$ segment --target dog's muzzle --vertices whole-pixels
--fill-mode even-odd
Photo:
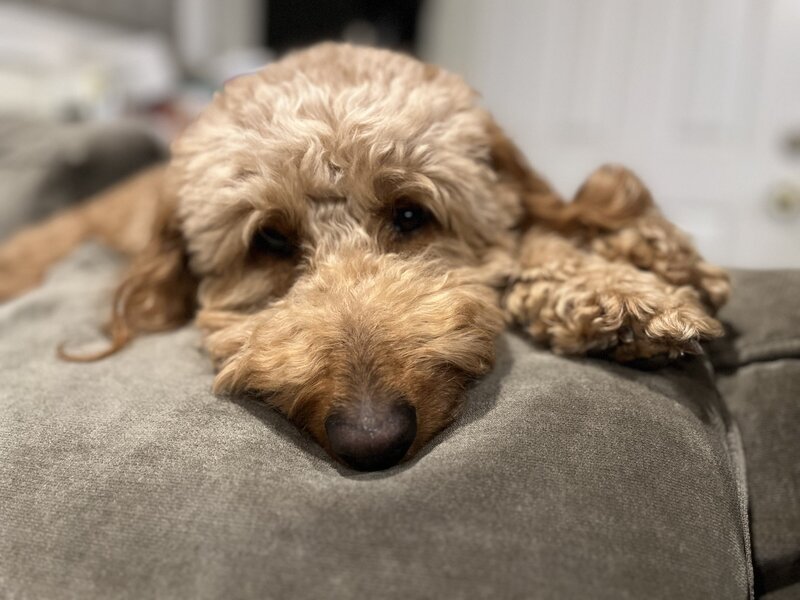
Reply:
[[[399,463],[403,458],[416,437],[417,429],[416,409],[405,401],[388,403],[363,401],[353,405],[336,409],[325,421],[325,428],[332,452],[343,462],[356,470],[369,471],[385,469]]]

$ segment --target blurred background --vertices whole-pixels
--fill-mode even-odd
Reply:
[[[461,73],[482,94],[486,104],[527,155],[534,166],[568,196],[591,170],[603,162],[621,162],[639,171],[668,215],[691,233],[707,257],[724,265],[746,267],[800,267],[800,4],[799,0],[272,0],[28,0],[0,3],[0,119],[39,123],[37,131],[46,138],[47,123],[88,123],[135,118],[167,142],[196,114],[226,79],[262,66],[288,50],[324,39],[338,39],[402,49]]]

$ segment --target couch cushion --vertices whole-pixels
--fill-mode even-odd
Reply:
[[[44,287],[0,307],[0,588],[7,597],[333,598],[510,597],[573,598],[747,598],[750,585],[746,504],[737,463],[730,450],[737,445],[705,364],[695,359],[658,372],[641,372],[596,360],[568,360],[537,349],[512,334],[502,338],[497,369],[471,390],[463,417],[410,463],[382,473],[359,474],[338,466],[283,418],[255,400],[215,398],[209,391],[213,375],[192,327],[144,338],[108,360],[87,365],[58,362],[53,350],[62,339],[87,339],[98,322],[115,265],[98,247],[86,246],[58,268]]]
[[[800,598],[800,271],[734,271],[733,276],[734,292],[731,301],[719,315],[732,335],[713,345],[712,356],[719,374],[719,388],[739,424],[745,451],[750,497],[752,535],[757,587],[760,592],[774,592],[782,589],[795,590],[796,596],[785,596]]]
[[[760,600],[798,600],[800,597],[800,582],[793,584],[786,587],[782,587],[773,591],[758,596]]]
[[[719,386],[741,429],[745,451],[750,499],[752,534],[758,591],[767,592],[793,584],[800,584],[800,359],[784,359],[747,365],[734,372],[722,373],[719,378]]]
[[[747,363],[792,357],[800,358],[800,270],[734,270],[732,274],[732,293],[730,301],[721,311],[719,315],[726,327],[726,336],[709,345],[709,354],[717,370],[731,370]]]

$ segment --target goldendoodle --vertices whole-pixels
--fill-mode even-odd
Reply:
[[[193,319],[205,334],[205,345],[218,370],[214,390],[227,394],[249,393],[261,396],[316,439],[331,455],[358,470],[382,469],[411,456],[454,419],[467,384],[492,369],[497,335],[509,324],[518,327],[559,354],[601,354],[623,362],[699,351],[698,340],[722,335],[722,328],[711,315],[727,298],[730,286],[725,272],[703,261],[689,240],[661,215],[641,181],[625,167],[605,166],[592,173],[571,202],[566,202],[531,168],[460,77],[405,55],[382,50],[328,43],[289,56],[256,73],[231,80],[198,119],[173,143],[170,163],[149,170],[69,212],[20,233],[0,247],[0,297],[10,297],[38,283],[48,267],[84,239],[94,237],[133,257],[113,299],[109,350],[91,360],[118,351],[139,333],[175,328]]]

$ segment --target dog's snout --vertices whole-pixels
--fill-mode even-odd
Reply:
[[[332,452],[342,461],[356,470],[371,471],[385,469],[400,462],[415,439],[417,431],[416,409],[406,402],[381,403],[366,401],[353,406],[337,410],[326,419],[325,428]]]

